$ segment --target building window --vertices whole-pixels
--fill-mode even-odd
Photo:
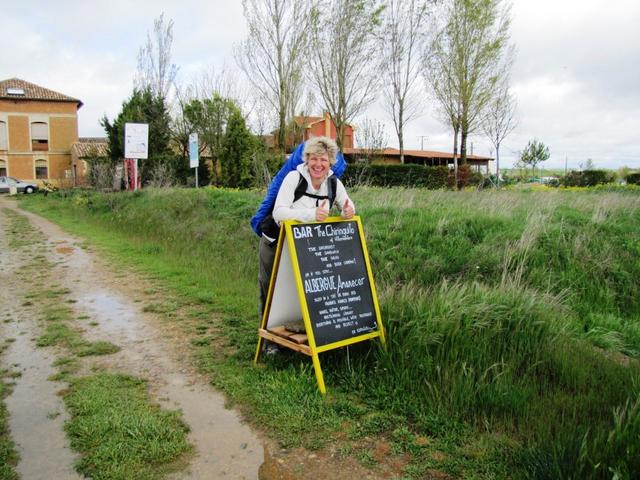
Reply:
[[[0,121],[0,150],[8,150],[8,144],[7,123],[4,121]]]
[[[31,128],[32,150],[35,151],[48,151],[48,140],[49,136],[48,127],[47,123],[43,122],[31,122]]]
[[[48,172],[47,161],[45,160],[39,159],[41,160],[36,160],[35,166],[36,178],[37,179],[48,179]]]
[[[7,176],[7,165],[5,160],[1,159],[0,160],[0,177],[3,176]]]

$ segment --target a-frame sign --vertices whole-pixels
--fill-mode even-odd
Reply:
[[[324,395],[326,391],[318,354],[332,349],[379,337],[384,346],[385,336],[361,220],[357,215],[348,220],[333,216],[323,222],[305,223],[286,221],[281,228],[268,295],[260,328],[255,360],[259,360],[263,338],[312,357],[314,369],[320,391]]]

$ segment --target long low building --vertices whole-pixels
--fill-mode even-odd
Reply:
[[[364,158],[369,158],[376,163],[390,163],[395,164],[400,163],[400,150],[392,148],[386,148],[382,150],[377,150],[353,148],[344,148],[343,153],[347,162],[354,162]],[[429,166],[448,166],[452,167],[454,164],[453,154],[445,152],[418,150],[404,150],[405,163],[410,164],[419,164]],[[467,163],[478,171],[487,174],[489,173],[489,162],[494,160],[493,158],[476,155],[467,155]]]

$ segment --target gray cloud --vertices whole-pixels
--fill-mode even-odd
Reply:
[[[640,127],[640,46],[636,32],[640,19],[640,3],[635,0],[515,0],[512,11],[512,39],[517,49],[517,59],[513,69],[512,84],[518,103],[519,127],[504,141],[501,156],[507,166],[529,140],[536,137],[550,146],[552,157],[546,165],[561,168],[567,156],[571,167],[592,157],[597,166],[613,168],[624,165],[640,168],[640,156],[636,141]],[[99,120],[105,113],[112,119],[132,89],[138,51],[160,12],[174,21],[173,61],[180,66],[180,77],[184,82],[208,66],[233,65],[232,48],[246,33],[240,1],[139,1],[82,2],[78,0],[13,2],[0,0],[5,38],[16,39],[1,53],[0,78],[18,77],[82,99],[85,105],[80,111],[80,135],[103,135]],[[429,149],[450,150],[452,142],[450,131],[437,120],[433,105],[426,105],[424,115],[407,126],[406,134],[407,148],[420,148],[420,135],[427,135],[424,146]],[[391,146],[398,145],[390,121],[379,105],[373,105],[364,116],[386,122]],[[489,144],[480,134],[470,137],[475,153],[489,155],[493,153]]]

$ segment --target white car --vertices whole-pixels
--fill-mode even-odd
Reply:
[[[15,186],[18,192],[28,194],[34,193],[39,188],[37,184],[32,182],[27,182],[17,179],[13,177],[4,176],[0,176],[0,193],[10,193],[10,187]]]

